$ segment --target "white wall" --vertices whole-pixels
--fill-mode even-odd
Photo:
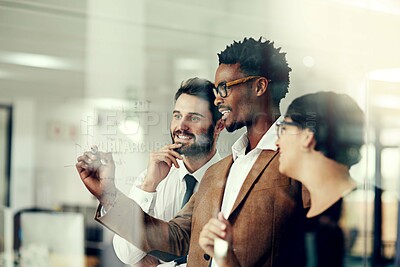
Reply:
[[[34,180],[35,166],[36,162],[35,155],[35,143],[36,111],[36,105],[34,101],[30,99],[20,99],[13,102],[13,116],[11,166],[11,207],[16,210],[32,206],[34,202],[35,187]]]

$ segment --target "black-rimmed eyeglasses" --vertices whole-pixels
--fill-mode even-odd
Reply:
[[[218,94],[223,98],[227,97],[228,93],[228,89],[233,86],[245,83],[253,79],[260,78],[265,78],[261,76],[249,76],[247,77],[235,80],[228,82],[221,82],[217,87],[213,89],[216,97]],[[272,81],[267,79],[269,83],[270,82]]]

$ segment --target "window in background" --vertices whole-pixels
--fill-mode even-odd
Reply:
[[[11,144],[11,137],[12,109],[10,106],[6,106],[0,105],[0,167],[0,207],[6,206],[10,206],[10,194],[9,196],[10,188],[10,166]]]

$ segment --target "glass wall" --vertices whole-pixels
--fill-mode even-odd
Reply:
[[[366,113],[367,131],[362,161],[351,169],[351,174],[359,184],[358,190],[343,200],[340,210],[343,218],[336,222],[344,234],[345,266],[393,266],[397,237],[400,166],[400,108],[400,34],[400,4],[393,0],[386,1],[324,0],[278,1],[144,0],[127,1],[89,0],[56,1],[49,0],[11,1],[0,1],[0,104],[12,108],[12,141],[6,140],[1,134],[0,145],[1,158],[0,175],[6,172],[7,162],[3,155],[10,157],[10,187],[6,178],[0,177],[0,205],[9,207],[13,214],[26,210],[39,210],[84,213],[86,229],[86,250],[88,266],[119,266],[111,247],[112,234],[91,219],[97,202],[82,185],[74,166],[79,155],[95,144],[102,150],[113,152],[117,168],[117,187],[127,195],[136,177],[146,168],[149,154],[170,142],[170,125],[174,94],[183,80],[197,76],[213,81],[218,62],[217,54],[234,41],[249,37],[270,39],[287,54],[288,62],[292,69],[289,92],[280,107],[283,113],[294,98],[307,93],[319,91],[332,91],[349,94]],[[232,143],[244,132],[240,131],[230,134],[224,131],[219,138],[218,146],[221,156],[230,155]],[[315,266],[315,225],[321,223],[313,221],[306,241],[310,247],[308,267]],[[6,121],[7,115],[0,109],[0,124]],[[7,154],[8,145],[11,153]]]

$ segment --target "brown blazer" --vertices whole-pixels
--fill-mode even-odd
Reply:
[[[262,266],[298,267],[305,266],[303,225],[305,214],[302,198],[302,187],[300,183],[280,174],[278,170],[278,152],[271,150],[264,150],[257,159],[244,182],[228,219],[233,226],[233,246],[235,254],[242,267],[251,266]],[[198,243],[200,231],[205,224],[220,211],[226,182],[233,160],[231,155],[211,166],[205,173],[197,193],[193,195],[185,207],[169,223],[156,219],[142,212],[136,203],[122,194],[118,194],[113,207],[102,217],[97,213],[96,220],[145,251],[159,250],[164,251],[177,255],[184,255],[188,253],[188,267],[205,267],[209,265],[209,256],[204,254]],[[146,225],[141,232],[140,239],[133,226],[142,221]],[[309,200],[306,195],[306,206]],[[141,219],[137,214],[143,215]]]

